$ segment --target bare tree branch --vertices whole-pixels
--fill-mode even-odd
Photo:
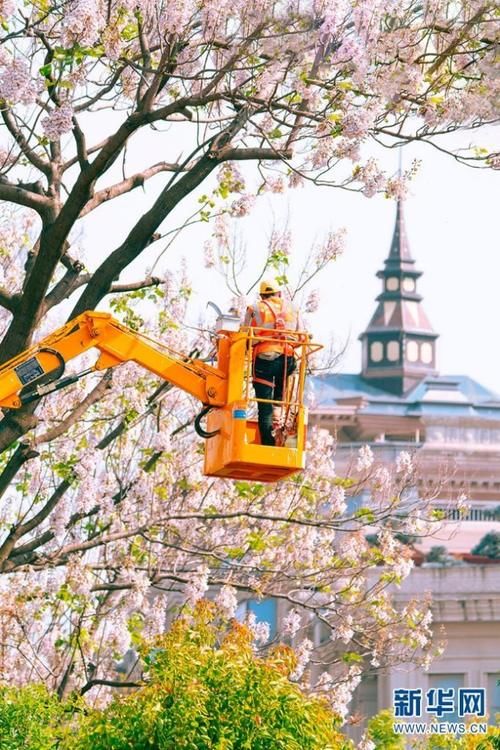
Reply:
[[[158,277],[152,276],[154,277],[148,277],[140,281],[127,284],[118,284],[112,285],[109,291],[111,293],[124,293],[132,291],[135,291],[153,286],[157,286],[161,284],[161,279]]]
[[[146,180],[162,172],[179,172],[181,167],[177,164],[173,164],[165,162],[160,162],[141,172],[137,173],[126,179],[109,187],[97,192],[93,196],[87,203],[80,214],[80,218],[86,215],[99,206],[108,201],[125,194],[137,187],[142,187]]]
[[[40,436],[34,441],[34,445],[50,442],[63,434],[81,418],[88,408],[98,402],[112,386],[112,371],[108,370],[99,382],[87,395],[71,412],[71,413],[58,424]]]
[[[32,448],[30,444],[25,443],[21,443],[10,458],[5,467],[0,475],[0,498],[2,497],[21,467],[29,460],[38,456],[38,452]]]
[[[27,521],[13,526],[8,536],[0,547],[0,568],[9,556],[18,540],[23,536],[33,530],[43,522],[57,505],[63,495],[71,484],[65,479],[54,492],[38,513],[37,513]]]
[[[8,130],[18,145],[21,151],[33,165],[48,177],[52,174],[52,168],[49,162],[40,157],[33,148],[30,147],[27,140],[21,131],[17,126],[12,112],[7,108],[2,107],[1,113],[5,124]]]
[[[140,687],[145,683],[139,682],[135,682],[115,680],[98,679],[96,678],[88,681],[80,690],[80,696],[82,696],[95,686],[104,686],[120,688],[136,688]]]
[[[0,305],[11,312],[14,313],[16,309],[16,306],[19,300],[19,295],[15,294],[10,294],[4,287],[0,287]]]
[[[16,185],[12,183],[3,176],[0,176],[0,200],[8,201],[34,210],[39,214],[43,216],[52,205],[52,200],[48,197],[27,189],[20,185]]]

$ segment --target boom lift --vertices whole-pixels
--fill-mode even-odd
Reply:
[[[198,434],[206,439],[204,473],[211,476],[267,482],[280,480],[304,469],[307,414],[303,398],[308,355],[322,347],[311,342],[309,334],[300,332],[270,331],[263,337],[250,328],[240,328],[238,319],[227,316],[220,317],[216,326],[217,358],[215,367],[199,359],[191,359],[121,324],[108,313],[87,311],[0,367],[0,408],[15,409],[76,382],[83,375],[133,361],[200,400],[205,407],[195,420],[195,428]],[[296,375],[290,381],[288,392],[280,404],[286,424],[292,423],[296,439],[294,446],[260,446],[257,420],[248,413],[256,399],[250,395],[252,360],[252,342],[277,338],[293,346],[298,364]],[[64,377],[65,363],[92,348],[98,349],[99,355],[93,366],[83,372]],[[206,416],[206,430],[201,425],[201,419]]]

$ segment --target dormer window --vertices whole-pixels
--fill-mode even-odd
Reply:
[[[419,350],[418,343],[412,340],[407,342],[406,347],[406,356],[409,362],[416,362],[419,358]]]
[[[392,362],[397,362],[400,357],[400,345],[398,341],[390,341],[387,345],[387,359]]]
[[[381,341],[376,341],[371,343],[370,348],[370,358],[372,362],[380,362],[383,358],[383,345]]]
[[[432,345],[428,342],[424,342],[421,346],[421,357],[422,361],[426,364],[431,364],[433,360],[433,349]]]

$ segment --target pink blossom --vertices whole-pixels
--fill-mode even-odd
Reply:
[[[134,608],[139,608],[143,605],[145,598],[151,587],[151,582],[146,572],[139,570],[133,569],[126,571],[127,582],[131,584],[131,603]]]
[[[206,565],[202,565],[192,574],[191,579],[185,588],[185,597],[188,603],[194,604],[203,597],[208,588],[208,576],[209,570]]]
[[[66,568],[66,581],[71,590],[76,594],[83,596],[88,596],[91,590],[92,584],[91,570],[83,564],[81,557],[77,555],[72,555],[69,559]]]
[[[71,130],[73,126],[73,108],[68,102],[59,107],[53,109],[51,113],[46,117],[42,119],[42,127],[45,134],[50,140],[54,141],[58,140],[61,135]]]
[[[237,164],[233,162],[228,161],[223,163],[219,169],[217,175],[217,179],[220,186],[224,186],[229,192],[241,192],[245,187],[245,180]]]
[[[374,458],[373,452],[369,445],[362,445],[358,452],[358,458],[356,464],[356,470],[359,472],[365,472],[369,470],[373,464]]]
[[[370,129],[373,125],[374,121],[374,113],[368,107],[356,106],[352,106],[345,111],[341,121],[342,129],[342,135],[346,138],[358,140],[358,142],[364,140],[368,135]]]
[[[320,267],[334,260],[345,251],[345,242],[347,231],[344,227],[334,232],[330,232],[324,242],[316,251],[314,262],[317,267]]]
[[[340,515],[344,513],[346,509],[345,494],[345,489],[340,485],[336,485],[331,489],[329,503],[331,507],[331,511],[333,514]]]
[[[296,649],[297,663],[294,672],[289,676],[293,680],[300,680],[311,657],[313,649],[313,642],[305,637]]]
[[[269,242],[269,251],[271,255],[277,254],[288,257],[291,253],[291,249],[292,239],[291,232],[287,230],[280,232],[273,230]]]
[[[312,313],[316,312],[319,308],[320,302],[320,294],[318,289],[313,289],[309,294],[306,301],[304,309],[306,313]]]
[[[400,545],[395,538],[393,534],[388,528],[383,528],[379,533],[378,538],[380,549],[382,553],[385,557],[392,558],[395,554],[400,549]]]
[[[314,686],[315,692],[323,692],[327,691],[331,689],[334,683],[334,678],[329,672],[325,671],[320,674]]]
[[[99,35],[99,28],[102,21],[102,17],[99,0],[69,0],[63,22],[63,32],[61,36],[61,43],[66,47],[71,47],[77,43],[83,46],[92,46],[98,41]]]
[[[161,595],[156,596],[149,608],[144,619],[144,629],[142,634],[146,638],[151,638],[165,631],[168,600],[166,595],[162,593]]]
[[[406,451],[401,451],[398,455],[396,459],[396,472],[403,474],[406,476],[411,475],[414,469],[412,458],[410,454]]]
[[[303,187],[305,182],[304,177],[298,172],[294,170],[290,174],[288,180],[289,187],[292,188]]]
[[[16,0],[0,0],[0,18],[4,19],[8,19],[10,16],[14,14],[16,10],[17,4]]]
[[[230,618],[234,617],[238,603],[235,588],[229,585],[224,585],[220,590],[215,600],[216,604],[221,607],[226,617]]]
[[[194,11],[194,3],[190,0],[174,0],[168,4],[168,12],[162,13],[162,28],[164,33],[181,34],[185,31],[189,23],[190,18]]]
[[[287,635],[293,638],[301,627],[301,616],[293,607],[282,620],[282,625],[281,632],[285,635]]]
[[[231,216],[236,217],[242,217],[248,215],[253,207],[255,203],[255,196],[251,195],[245,195],[233,202],[230,207],[230,212]]]
[[[247,617],[247,623],[251,630],[253,634],[256,644],[265,644],[269,640],[270,634],[270,624],[264,621],[257,623],[255,613],[250,612]]]
[[[377,162],[373,159],[369,159],[365,165],[357,167],[354,172],[355,179],[361,183],[363,187],[362,190],[363,194],[368,197],[372,197],[378,192],[385,188],[387,181],[385,173],[380,168]]]
[[[15,60],[0,65],[0,99],[4,99],[11,104],[31,104],[35,100],[37,92],[35,82],[31,77],[27,64],[22,60],[15,59]]]
[[[414,562],[413,559],[400,556],[395,562],[393,566],[392,570],[397,577],[403,579],[407,577],[411,571],[414,566]]]
[[[353,636],[354,635],[354,631],[352,627],[353,619],[351,615],[347,615],[343,621],[338,622],[332,631],[331,636],[331,640],[340,640],[345,644],[349,643]]]
[[[363,735],[359,743],[358,742],[357,750],[376,750],[376,744],[365,734],[363,734]]]
[[[122,52],[123,42],[120,31],[120,27],[116,21],[113,23],[107,25],[102,35],[102,40],[107,57],[111,60],[114,61],[118,60]]]
[[[268,190],[273,193],[283,193],[285,188],[283,176],[267,176],[264,188],[266,190]]]
[[[210,241],[205,241],[203,246],[204,254],[204,267],[208,269],[213,268],[216,264],[213,245]]]

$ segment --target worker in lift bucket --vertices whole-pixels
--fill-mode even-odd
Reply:
[[[282,422],[283,407],[279,404],[273,404],[269,401],[283,401],[283,395],[286,391],[287,380],[297,368],[293,347],[287,342],[285,333],[281,341],[278,335],[273,339],[275,331],[283,330],[290,331],[299,330],[299,315],[293,305],[282,297],[280,286],[274,281],[262,281],[259,288],[260,298],[254,305],[247,308],[244,324],[256,328],[256,335],[265,338],[262,342],[255,340],[253,348],[253,384],[258,405],[258,422],[262,445],[274,446],[282,443],[278,435],[283,426]]]

